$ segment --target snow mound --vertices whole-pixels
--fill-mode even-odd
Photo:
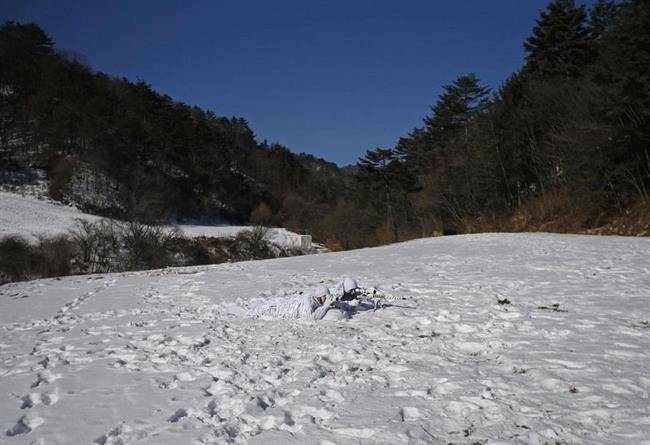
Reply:
[[[284,444],[551,443],[640,444],[650,438],[650,301],[650,239],[530,234],[504,235],[489,234],[428,239],[379,248],[328,254],[157,271],[62,278],[0,286],[0,440],[3,444],[46,443],[122,443],[165,444],[192,443]],[[271,321],[244,318],[227,310],[235,302],[245,303],[265,295],[278,295],[322,284],[330,286],[343,276],[354,276],[362,286],[376,286],[396,296],[379,310],[317,322]]]

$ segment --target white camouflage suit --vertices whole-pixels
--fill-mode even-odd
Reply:
[[[325,316],[334,301],[342,296],[345,292],[349,292],[357,288],[357,282],[350,278],[346,278],[333,288],[332,292],[325,286],[321,286],[301,292],[297,295],[289,297],[274,297],[250,306],[247,310],[246,315],[250,317],[259,318],[274,318],[320,320]]]

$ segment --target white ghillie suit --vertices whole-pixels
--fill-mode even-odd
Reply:
[[[358,289],[359,287],[355,279],[350,278],[346,278],[339,282],[335,287],[331,289],[331,292],[336,295],[337,299],[341,298],[345,295],[349,293]]]
[[[330,289],[324,286],[320,286],[290,297],[278,297],[270,298],[255,303],[246,309],[246,316],[257,318],[271,318],[321,320],[333,306],[345,313],[348,317],[362,306],[367,310],[369,306],[373,309],[378,309],[380,299],[392,299],[392,297],[379,292],[373,288],[360,288],[355,280],[351,278],[346,278]]]
[[[324,285],[291,297],[277,297],[268,299],[251,306],[246,313],[249,317],[262,318],[276,318],[295,319],[300,318],[312,320],[320,320],[325,316],[335,298]]]

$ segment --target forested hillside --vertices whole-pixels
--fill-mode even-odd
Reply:
[[[282,221],[301,220],[303,201],[313,207],[325,202],[341,189],[340,172],[335,165],[307,155],[295,155],[283,146],[257,142],[245,119],[220,117],[212,112],[178,102],[155,91],[143,81],[133,82],[93,71],[83,63],[83,58],[55,50],[51,38],[36,25],[8,22],[0,30],[0,114],[0,152],[4,163],[45,168],[50,182],[50,194],[56,199],[73,201],[82,207],[100,214],[151,221],[192,218],[246,221],[258,206],[266,207]],[[257,212],[264,218],[268,218],[268,211]]]
[[[135,83],[90,70],[81,57],[57,51],[50,37],[36,25],[7,22],[0,30],[0,156],[5,166],[33,166],[47,169],[52,198],[72,201],[96,213],[138,220],[222,219],[275,224],[309,232],[334,248],[352,248],[435,234],[496,230],[584,231],[607,224],[631,206],[647,218],[650,180],[650,2],[644,0],[600,1],[588,8],[569,0],[555,0],[541,14],[525,45],[526,64],[493,92],[474,74],[463,74],[446,86],[421,125],[400,139],[395,146],[368,150],[355,167],[342,168],[309,155],[296,155],[283,146],[258,141],[245,119],[220,117],[212,112],[174,101],[143,82]]]
[[[575,5],[572,0],[555,0],[542,12],[530,36],[524,44],[527,56],[525,65],[493,93],[473,74],[462,75],[446,87],[421,126],[401,139],[395,147],[370,150],[360,162],[359,176],[366,192],[364,201],[373,204],[367,208],[376,215],[377,229],[385,240],[429,234],[433,231],[464,232],[487,230],[520,230],[577,231],[599,226],[634,202],[647,214],[650,179],[650,1],[632,0],[618,3],[600,0],[590,9]]]

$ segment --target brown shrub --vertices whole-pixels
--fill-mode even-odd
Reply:
[[[49,195],[53,200],[62,201],[67,193],[74,171],[74,163],[69,159],[61,155],[53,155],[48,161],[46,169],[49,183]]]
[[[340,251],[344,251],[345,249],[340,243],[334,240],[328,239],[325,243],[325,247],[330,251],[335,252]]]
[[[271,220],[272,216],[272,211],[266,203],[261,203],[251,212],[250,219],[251,223],[261,226],[265,226],[269,224]]]
[[[264,259],[276,257],[278,255],[274,251],[273,246],[267,239],[269,229],[261,226],[256,226],[252,229],[239,232],[232,241],[230,248],[230,252],[233,257],[237,259]]]
[[[53,277],[64,276],[72,274],[72,262],[77,252],[74,242],[64,235],[60,235],[53,238],[41,239],[39,243],[32,248],[32,271],[39,277]]]
[[[124,223],[122,230],[122,240],[126,253],[126,270],[132,270],[155,269],[173,265],[173,260],[172,253],[170,248],[173,244],[175,239],[181,236],[177,229],[171,229],[161,226],[155,226],[143,224],[135,222]]]
[[[63,234],[52,238],[41,238],[37,244],[32,245],[22,238],[15,236],[6,237],[0,241],[0,283],[20,281],[38,278],[63,276],[72,274],[72,265],[76,252],[74,243]]]
[[[85,220],[77,220],[75,227],[69,232],[70,238],[76,245],[78,253],[78,272],[85,273],[100,273],[116,271],[114,263],[120,252],[121,246],[121,231],[119,226],[111,220],[107,219],[103,219],[93,223]]]
[[[16,236],[9,236],[0,240],[0,284],[17,281],[25,280],[30,278],[32,274],[31,261],[31,248],[28,242],[23,238]]]
[[[575,233],[599,223],[599,209],[596,197],[586,195],[573,190],[558,189],[550,191],[531,199],[522,204],[510,219],[512,231],[541,231],[563,233]]]

